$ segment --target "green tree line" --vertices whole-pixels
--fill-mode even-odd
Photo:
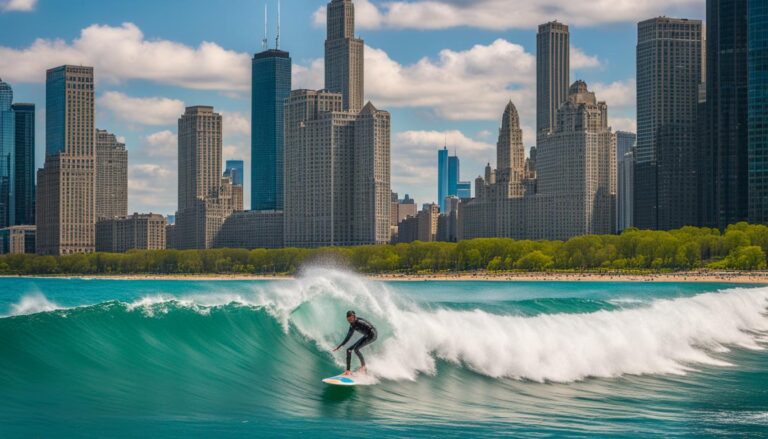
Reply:
[[[415,242],[406,244],[347,247],[264,249],[154,250],[136,250],[121,254],[111,253],[78,254],[54,257],[23,254],[0,256],[0,274],[15,275],[120,274],[287,274],[296,272],[301,266],[330,262],[368,273],[402,273],[488,270],[493,271],[550,271],[554,270],[585,271],[674,271],[707,268],[719,270],[761,270],[766,268],[766,253],[768,249],[768,226],[736,223],[722,232],[718,229],[690,227],[669,231],[656,231],[629,229],[618,235],[590,235],[572,238],[567,241],[536,241],[501,238],[481,238],[454,243],[434,242]]]

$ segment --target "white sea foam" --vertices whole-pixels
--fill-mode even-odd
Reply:
[[[36,292],[24,295],[17,303],[11,305],[10,307],[8,316],[12,316],[25,315],[53,311],[58,309],[62,309],[62,307],[46,298],[42,293]]]
[[[296,282],[257,292],[255,301],[268,308],[286,325],[291,325],[324,349],[331,349],[344,333],[343,309],[352,308],[376,323],[380,330],[379,341],[368,348],[369,370],[373,375],[387,379],[414,379],[420,374],[434,374],[437,359],[463,365],[483,375],[543,381],[569,382],[590,377],[614,377],[626,374],[684,374],[699,365],[729,366],[720,354],[735,346],[750,349],[762,349],[768,323],[765,313],[768,302],[768,288],[736,289],[684,298],[657,300],[639,308],[578,314],[552,314],[527,317],[494,314],[478,310],[426,309],[405,301],[382,284],[370,282],[349,273],[330,270],[311,270]]]

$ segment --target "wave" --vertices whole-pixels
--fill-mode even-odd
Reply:
[[[12,309],[13,318],[0,318],[0,338],[7,341],[0,348],[0,370],[24,374],[25,366],[10,367],[10,362],[22,359],[33,369],[54,364],[62,368],[83,367],[65,362],[86,359],[95,369],[114,369],[116,361],[138,370],[163,370],[176,367],[209,367],[220,380],[236,382],[254,370],[289,371],[297,365],[329,369],[343,367],[342,353],[329,353],[346,333],[345,310],[353,309],[379,327],[379,340],[365,350],[371,375],[378,380],[415,380],[421,375],[435,375],[441,361],[488,377],[548,382],[571,382],[593,377],[652,374],[685,374],[703,365],[729,366],[726,353],[732,348],[764,349],[768,332],[768,288],[738,288],[683,298],[654,300],[638,306],[577,313],[553,312],[531,316],[518,315],[486,309],[451,309],[441,305],[416,302],[400,295],[387,284],[372,282],[347,272],[324,269],[310,269],[294,282],[258,284],[247,294],[216,293],[180,297],[161,295],[144,297],[131,302],[108,302],[64,310],[41,295],[24,296]]]

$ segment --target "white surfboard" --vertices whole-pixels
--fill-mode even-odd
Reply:
[[[322,380],[324,383],[332,385],[343,386],[354,386],[358,384],[355,380],[353,376],[337,375],[338,376],[329,377]]]

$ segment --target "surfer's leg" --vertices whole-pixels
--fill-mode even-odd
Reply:
[[[346,370],[349,371],[351,370],[351,355],[353,350],[353,346],[350,346],[346,351]]]
[[[376,340],[376,336],[375,334],[371,336],[367,336],[362,338],[351,347],[359,358],[362,368],[364,368],[366,364],[363,356],[360,352],[360,349]]]

